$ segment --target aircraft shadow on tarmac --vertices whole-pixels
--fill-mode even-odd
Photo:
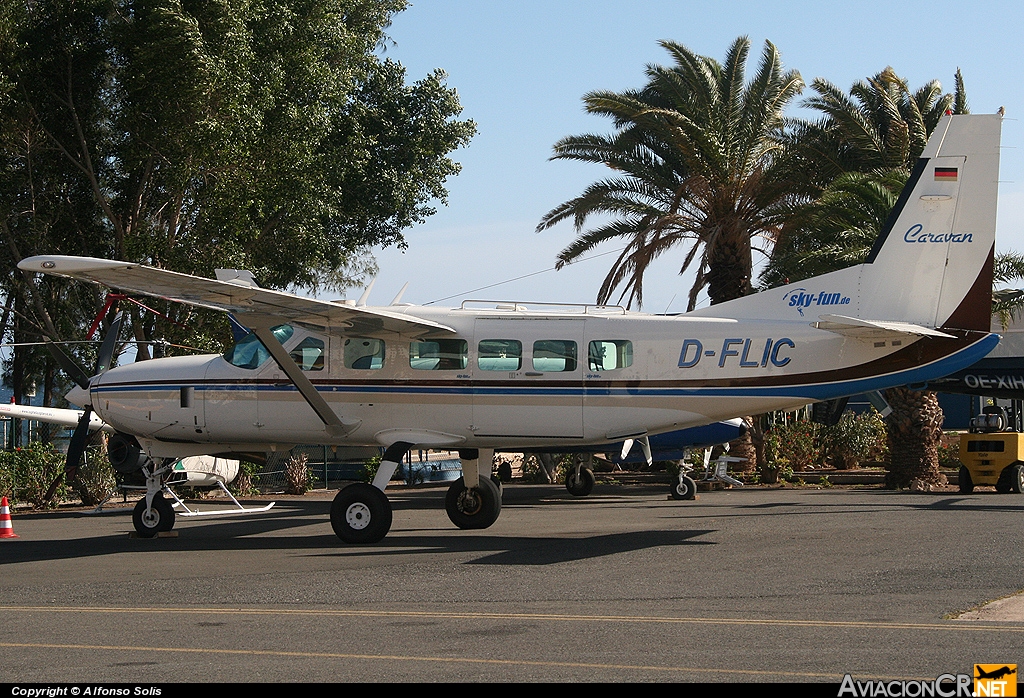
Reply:
[[[319,500],[290,500],[280,502],[273,510],[259,516],[219,517],[177,527],[178,537],[145,539],[127,537],[132,527],[129,508],[103,514],[123,520],[123,532],[94,537],[56,540],[32,540],[24,537],[5,543],[3,564],[83,558],[122,554],[152,554],[213,551],[303,550],[315,555],[358,556],[379,556],[396,554],[479,553],[484,555],[468,564],[541,565],[592,558],[657,547],[687,545],[714,545],[712,541],[694,539],[715,532],[711,530],[649,530],[578,537],[499,536],[478,531],[464,536],[445,520],[438,520],[436,528],[420,529],[411,535],[399,528],[395,528],[396,535],[374,546],[351,546],[340,543],[330,530],[328,518],[330,502]],[[434,502],[432,498],[399,498],[394,509],[443,509],[443,501]],[[85,516],[79,512],[53,512],[35,515],[42,519],[66,519],[69,527]],[[273,535],[309,525],[322,525],[324,533],[316,535]]]

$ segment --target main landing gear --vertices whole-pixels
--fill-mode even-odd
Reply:
[[[372,544],[381,541],[389,532],[392,522],[392,508],[384,490],[398,466],[413,444],[398,441],[385,451],[372,484],[358,483],[347,486],[337,494],[331,506],[330,517],[333,530],[343,542],[355,544]],[[485,529],[497,520],[501,510],[501,487],[490,476],[490,465],[493,461],[493,449],[467,450],[459,451],[464,475],[449,488],[445,498],[446,511],[451,521],[461,529]],[[486,472],[481,474],[479,464],[483,460],[487,465]]]

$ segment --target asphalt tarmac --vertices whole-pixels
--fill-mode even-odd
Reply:
[[[269,514],[177,521],[177,538],[133,539],[130,506],[94,515],[80,511],[13,515],[16,539],[0,540],[0,682],[195,682],[594,682],[839,682],[844,678],[931,680],[944,673],[972,673],[974,663],[1024,663],[1024,607],[1020,549],[1024,496],[979,491],[972,495],[828,489],[746,489],[701,493],[696,501],[674,502],[661,487],[599,485],[590,497],[578,500],[558,486],[508,485],[500,519],[485,531],[459,531],[447,520],[441,488],[388,490],[394,505],[393,530],[379,546],[346,546],[333,535],[327,518],[332,492],[280,498]]]

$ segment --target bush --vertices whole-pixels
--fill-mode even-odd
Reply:
[[[822,461],[822,450],[819,445],[820,425],[807,421],[795,421],[788,424],[775,426],[765,433],[764,440],[765,460],[769,470],[773,470],[780,475],[788,471],[802,471]]]
[[[261,494],[259,490],[255,485],[254,477],[261,472],[263,466],[243,460],[239,462],[239,473],[235,479],[229,486],[230,491],[237,496],[249,496]]]
[[[284,473],[286,481],[286,493],[294,495],[303,495],[309,489],[311,482],[311,477],[308,465],[308,455],[304,453],[291,456],[286,463],[284,469]]]
[[[822,444],[825,455],[836,469],[853,469],[858,467],[861,462],[882,460],[886,452],[886,428],[884,420],[878,412],[872,409],[860,415],[849,412],[843,414],[837,425],[821,428]]]
[[[105,448],[95,448],[88,450],[88,458],[83,460],[77,471],[76,477],[72,486],[85,506],[96,506],[103,502],[115,492],[117,487],[114,472],[109,462]]]
[[[0,451],[0,494],[8,497],[12,505],[21,502],[30,502],[37,508],[43,505],[43,498],[49,487],[56,477],[63,472],[67,458],[50,444],[33,443],[26,447],[8,451]],[[47,506],[54,507],[68,495],[67,483],[62,481]]]

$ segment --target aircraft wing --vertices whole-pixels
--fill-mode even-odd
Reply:
[[[954,336],[934,329],[910,323],[902,322],[874,320],[866,320],[845,316],[828,314],[820,316],[819,321],[811,324],[816,328],[866,341],[872,341],[926,337],[944,338],[955,339]]]
[[[0,417],[31,420],[69,427],[77,427],[84,411],[68,409],[40,407],[35,406],[0,403]],[[89,432],[95,431],[99,429],[112,433],[114,428],[102,421],[97,415],[93,414],[90,417]]]
[[[90,281],[115,289],[233,313],[240,323],[249,327],[274,325],[287,322],[319,329],[331,333],[343,332],[370,335],[390,334],[421,335],[429,332],[455,333],[450,327],[394,311],[340,304],[257,287],[242,281],[232,282],[204,278],[127,262],[81,257],[47,255],[27,258],[18,264],[20,269]]]

